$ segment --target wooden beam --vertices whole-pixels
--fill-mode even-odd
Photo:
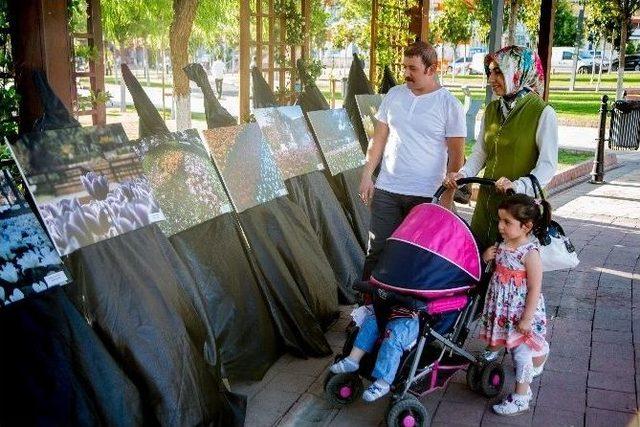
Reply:
[[[274,78],[275,47],[274,44],[275,40],[275,26],[274,3],[275,0],[269,0],[269,13],[268,11],[269,19],[268,24],[269,36],[268,59],[268,82],[270,87],[273,88],[275,79]]]
[[[90,67],[90,82],[92,89],[96,92],[105,92],[104,69],[104,57],[102,33],[101,12],[100,0],[87,0],[88,10],[88,29],[92,36],[88,40],[88,45],[97,52],[97,57],[89,63]],[[106,107],[105,103],[101,103],[94,106],[95,110],[92,119],[94,125],[102,125],[106,124]]]
[[[502,44],[504,9],[504,0],[492,0],[492,8],[491,27],[489,35],[489,44],[488,49],[489,53],[495,52],[501,48]],[[493,94],[491,88],[487,85],[485,97],[485,105],[488,105],[493,98]]]
[[[248,119],[250,112],[249,104],[250,88],[250,48],[249,44],[250,40],[250,9],[248,1],[240,1],[240,63],[239,114],[241,122]]]
[[[369,72],[369,79],[372,86],[375,87],[376,79],[376,74],[377,62],[376,51],[378,35],[378,15],[379,7],[378,0],[372,0],[372,6],[371,29],[371,36]]]
[[[544,86],[543,99],[548,102],[549,94],[549,86],[551,66],[551,55],[553,43],[552,43],[554,35],[554,24],[556,8],[556,0],[542,0],[541,5],[539,27],[538,51],[544,70]]]
[[[9,17],[12,45],[12,53],[15,66],[15,78],[16,88],[20,96],[19,129],[20,133],[31,131],[34,123],[43,113],[40,97],[33,81],[32,73],[36,70],[44,71],[49,84],[68,110],[72,112],[73,89],[74,85],[71,55],[71,39],[68,26],[68,9],[66,0],[23,0],[8,2]]]
[[[311,0],[302,0],[302,10],[304,21],[304,28],[303,32],[304,36],[301,55],[302,59],[308,59],[310,56],[310,41],[311,19]]]
[[[421,0],[421,27],[420,40],[427,43],[429,39],[430,23],[430,18],[429,14],[430,10],[430,0]]]
[[[258,68],[262,70],[262,58],[263,42],[262,38],[263,28],[262,6],[263,0],[256,0],[256,33],[255,37],[256,53],[256,64]]]

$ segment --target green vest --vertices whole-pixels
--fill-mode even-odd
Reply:
[[[533,170],[538,160],[539,153],[536,143],[536,134],[540,117],[547,104],[537,94],[530,93],[518,101],[506,120],[502,124],[502,114],[499,100],[493,101],[486,108],[484,118],[484,134],[478,142],[484,141],[484,149],[487,155],[483,177],[495,179],[506,177],[512,181],[528,174]],[[503,198],[501,194],[497,194],[494,187],[481,186],[472,220],[471,227],[479,242],[481,250],[495,243],[498,237],[497,226],[498,221],[497,208]]]

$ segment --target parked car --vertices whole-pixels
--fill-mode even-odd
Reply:
[[[625,55],[625,61],[624,70],[635,71],[640,71],[640,53]],[[619,67],[619,61],[617,58],[612,61],[611,67],[611,71],[617,71]]]
[[[552,72],[572,72],[575,47],[553,47],[551,63]],[[580,51],[578,54],[577,67],[577,72],[583,74],[590,73],[595,60],[595,72],[599,72],[599,61],[594,58],[588,51]],[[603,71],[608,69],[608,63],[603,63]]]
[[[470,74],[485,74],[484,61],[486,56],[486,52],[478,52],[473,54],[470,66],[469,65]]]
[[[472,57],[467,56],[458,58],[448,66],[447,72],[451,74],[469,74],[469,67],[471,63]]]

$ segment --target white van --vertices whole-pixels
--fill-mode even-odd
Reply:
[[[575,49],[574,47],[552,47],[551,69],[552,73],[568,73],[572,72],[573,60]],[[578,55],[577,68],[576,67],[578,73],[589,73],[591,72],[594,60],[593,56],[587,51],[580,51]],[[598,72],[599,61],[596,60],[595,72]]]

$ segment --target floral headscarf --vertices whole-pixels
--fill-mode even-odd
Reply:
[[[506,87],[506,97],[514,96],[524,89],[528,91],[532,91],[542,95],[544,90],[544,73],[541,61],[537,53],[530,49],[525,47],[513,45],[503,48],[496,52],[486,55],[484,63],[485,71],[489,76],[489,64],[494,61],[497,63],[505,79]]]

